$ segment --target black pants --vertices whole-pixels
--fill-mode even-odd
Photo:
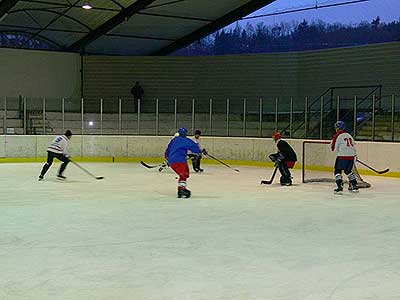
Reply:
[[[47,151],[48,155],[47,156],[47,161],[45,165],[43,167],[41,172],[41,176],[44,176],[51,166],[53,162],[54,158],[56,158],[61,161],[63,162],[59,170],[58,175],[62,175],[66,167],[70,161],[70,159],[66,156],[63,154],[56,153],[49,151]]]
[[[284,161],[283,161],[279,163],[279,170],[281,174],[281,178],[280,179],[281,184],[293,183],[292,182],[291,173],[287,165]]]
[[[200,171],[201,157],[202,159],[201,155],[193,154],[188,154],[188,156],[192,161],[193,170],[197,172]]]

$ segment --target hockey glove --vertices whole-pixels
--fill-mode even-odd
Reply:
[[[204,155],[208,155],[208,153],[206,149],[203,149],[202,152]]]
[[[278,153],[273,153],[275,154],[271,154],[270,153],[269,158],[272,162],[276,162],[279,158],[280,160],[280,154]]]

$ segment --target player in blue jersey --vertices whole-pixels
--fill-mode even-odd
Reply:
[[[187,137],[188,132],[186,128],[180,128],[178,131],[179,136],[172,139],[168,145],[167,149],[165,153],[166,158],[171,168],[177,173],[179,177],[178,184],[178,199],[183,197],[188,198],[191,196],[191,192],[186,187],[187,183],[186,182],[187,178],[189,178],[189,168],[187,162],[187,155],[189,150],[194,154],[200,155],[202,151],[197,143]]]

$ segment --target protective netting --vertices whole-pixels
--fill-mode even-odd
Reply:
[[[304,141],[303,144],[302,167],[302,183],[319,182],[335,182],[333,171],[334,167],[335,157],[336,159],[335,153],[331,150],[329,141]],[[354,164],[353,171],[357,179],[358,185],[361,188],[369,188],[371,185],[363,180],[357,169],[356,164]],[[347,176],[343,175],[343,179],[347,182]]]

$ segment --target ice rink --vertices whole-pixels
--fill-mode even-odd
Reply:
[[[106,178],[101,181],[94,180],[73,165],[69,165],[65,174],[69,178],[65,182],[56,180],[55,175],[59,164],[55,164],[43,182],[36,181],[42,164],[30,163],[20,164],[2,163],[0,167],[0,300],[11,300],[238,300],[400,300],[400,180],[373,176],[363,178],[372,184],[373,188],[361,190],[358,194],[333,195],[333,185],[328,183],[300,184],[300,172],[295,172],[295,187],[280,187],[277,180],[272,186],[259,186],[260,179],[269,179],[273,169],[240,166],[241,173],[236,173],[224,166],[204,165],[205,174],[192,174],[188,187],[194,196],[189,199],[176,199],[176,179],[172,172],[159,173],[156,169],[145,169],[137,163],[82,163],[89,171]]]

